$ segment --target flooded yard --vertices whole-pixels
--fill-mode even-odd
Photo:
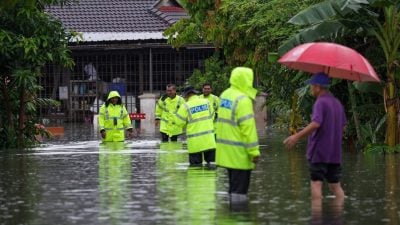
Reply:
[[[227,192],[228,183],[224,168],[189,167],[186,146],[183,142],[161,144],[158,137],[150,134],[141,134],[136,139],[117,144],[101,145],[93,127],[89,125],[69,126],[66,129],[64,136],[29,151],[25,154],[17,153],[1,154],[0,159],[0,224],[32,224],[36,225],[73,224],[226,224],[361,224],[365,225],[388,224],[400,224],[400,174],[399,155],[365,155],[361,153],[343,152],[343,187],[347,196],[343,204],[336,202],[325,187],[322,207],[313,207],[310,200],[309,179],[304,144],[291,151],[283,149],[282,141],[287,134],[273,129],[261,133],[260,143],[262,156],[257,168],[253,171],[248,202],[238,204],[230,202]]]

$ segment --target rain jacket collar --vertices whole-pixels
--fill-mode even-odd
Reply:
[[[232,87],[234,87],[242,92],[249,97],[254,100],[256,96],[257,92],[257,91],[253,86],[253,81],[254,77],[253,70],[249,68],[245,67],[237,67],[232,70],[230,79],[230,83]]]

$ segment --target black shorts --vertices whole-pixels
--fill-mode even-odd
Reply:
[[[325,163],[309,163],[309,169],[312,182],[313,181],[322,181],[327,180],[328,183],[338,183],[340,180],[342,173],[341,165],[339,164]]]

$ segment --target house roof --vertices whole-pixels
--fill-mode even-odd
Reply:
[[[50,6],[45,10],[61,21],[64,27],[68,30],[82,33],[83,42],[100,41],[131,40],[165,39],[162,33],[165,29],[183,17],[187,17],[185,10],[179,6],[176,1],[166,0],[81,0],[62,6]]]

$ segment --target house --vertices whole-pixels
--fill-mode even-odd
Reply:
[[[139,96],[150,93],[156,97],[164,90],[167,84],[172,83],[182,86],[195,69],[203,69],[204,65],[203,61],[213,54],[214,50],[212,46],[204,44],[196,44],[177,49],[172,48],[163,35],[163,31],[180,19],[188,16],[184,9],[175,0],[80,0],[63,6],[51,6],[45,10],[59,19],[67,30],[79,32],[82,37],[81,41],[71,40],[70,47],[75,64],[73,70],[63,69],[56,65],[47,65],[44,69],[41,84],[44,88],[40,97],[56,99],[61,101],[61,106],[56,109],[43,108],[40,112],[42,118],[56,118],[71,122],[90,122],[97,111],[109,90],[118,90],[122,95],[129,112],[143,111],[143,105],[139,105]]]

